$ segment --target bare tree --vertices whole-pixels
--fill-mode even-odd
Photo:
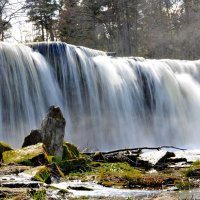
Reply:
[[[1,0],[0,3],[0,40],[2,41],[6,39],[6,38],[10,36],[6,34],[8,30],[12,27],[11,25],[11,21],[19,17],[24,7],[23,1],[19,0],[14,1],[8,0]]]

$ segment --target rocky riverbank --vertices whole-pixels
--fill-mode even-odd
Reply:
[[[174,147],[166,147],[125,149],[109,152],[96,152],[92,153],[80,152],[76,146],[63,140],[64,134],[65,121],[59,108],[51,107],[46,117],[43,121],[40,128],[31,132],[26,138],[24,142],[23,147],[15,150],[7,144],[0,142],[0,199],[9,199],[18,200],[35,199],[39,200],[48,199],[125,199],[160,199],[190,199],[196,197],[196,199],[200,198],[199,192],[200,180],[200,150],[190,150],[178,149]]]
[[[183,199],[190,199],[192,193],[186,191],[197,191],[200,185],[200,151],[194,150],[181,150],[173,152],[162,150],[146,150],[140,151],[137,156],[138,162],[134,162],[130,160],[128,162],[123,160],[135,154],[135,149],[133,152],[123,151],[118,152],[118,160],[114,155],[111,162],[111,154],[96,153],[88,155],[80,152],[78,157],[67,158],[62,160],[48,155],[45,151],[44,145],[40,143],[38,144],[15,150],[9,150],[2,153],[2,162],[0,168],[0,198],[3,199],[100,199],[167,199]],[[70,144],[67,149],[67,153],[72,155],[76,147]],[[8,154],[14,155],[14,159],[6,160]],[[33,157],[32,151],[38,152]],[[25,153],[25,159],[21,159]],[[73,150],[69,147],[72,146]],[[196,195],[200,195],[196,192]]]

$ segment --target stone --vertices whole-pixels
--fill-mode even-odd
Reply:
[[[0,168],[0,177],[3,176],[13,174],[18,174],[26,170],[28,170],[32,167],[30,166],[19,165],[17,164],[18,165],[15,164],[11,165],[10,163],[10,165],[2,164]]]
[[[103,156],[102,152],[97,152],[93,155],[92,156],[92,160],[95,161],[106,161],[106,159],[104,155]]]
[[[142,152],[139,157],[140,160],[147,161],[151,164],[152,164],[152,166],[156,165],[159,161],[160,160],[164,157],[165,157],[165,156],[167,152],[166,150],[147,150],[149,151]]]
[[[46,117],[42,122],[41,126],[41,130],[43,138],[43,143],[46,145],[47,151],[50,155],[61,157],[62,157],[63,151],[63,143],[65,131],[65,125],[66,123],[62,113],[59,107],[51,106]]]
[[[23,144],[23,147],[35,144],[39,142],[45,144],[48,154],[53,156],[57,156],[61,158],[62,158],[63,150],[63,142],[65,131],[65,125],[66,123],[62,113],[59,107],[51,106],[48,111],[47,115],[44,119],[41,124],[41,128],[39,130],[35,130],[31,131],[30,135],[27,136]]]
[[[25,195],[27,192],[28,188],[12,188],[4,187],[0,187],[0,199],[12,199],[17,196],[20,195],[21,195],[20,198],[21,196],[20,200],[24,199]]]
[[[76,146],[68,142],[64,142],[63,147],[63,154],[62,158],[63,160],[67,160],[76,159],[80,157],[80,153]]]
[[[42,143],[43,139],[42,141],[42,135],[40,130],[32,130],[30,134],[30,136],[29,134],[26,138],[25,136],[24,142],[22,146],[23,147],[25,147],[39,143]]]
[[[87,167],[88,162],[87,159],[83,158],[76,158],[78,159],[66,160],[61,161],[60,166],[62,170],[64,173],[68,173],[74,171],[85,170]]]
[[[48,157],[44,144],[40,143],[38,143],[38,144],[15,150],[8,151],[4,152],[2,156],[3,156],[2,159],[5,164],[19,163],[20,164],[29,165],[34,166],[41,165],[41,163],[48,163]]]
[[[14,149],[7,144],[1,141],[0,142],[0,160],[2,160],[2,156],[3,152],[12,150]]]
[[[29,175],[31,178],[31,179],[45,183],[46,183],[50,184],[51,182],[51,173],[49,169],[45,166],[37,166],[39,167],[35,167],[30,169],[23,172],[23,174]]]
[[[93,191],[94,189],[84,186],[68,186],[68,189],[82,191]]]

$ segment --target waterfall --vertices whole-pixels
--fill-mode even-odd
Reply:
[[[0,139],[6,141],[15,146],[21,144],[25,135],[38,125],[50,105],[57,105],[61,107],[65,116],[67,122],[66,133],[66,138],[80,147],[90,150],[109,150],[113,149],[146,146],[171,145],[193,147],[198,145],[200,122],[200,61],[161,60],[157,60],[111,57],[107,56],[105,52],[90,49],[83,47],[78,47],[61,43],[46,43],[26,44],[29,46],[17,45],[9,45],[4,43],[0,43],[0,88]]]
[[[21,45],[12,45],[4,43],[0,43],[0,140],[6,141],[13,146],[16,147],[22,144],[25,136],[30,133],[30,130],[35,128],[39,125],[38,123],[42,118],[50,105],[55,104],[62,106],[62,94],[50,68],[44,57],[40,54],[31,50],[31,48]]]

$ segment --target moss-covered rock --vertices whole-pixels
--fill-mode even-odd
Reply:
[[[63,155],[62,160],[57,160],[55,156],[54,158],[52,159],[57,161],[56,162],[61,168],[63,172],[68,173],[72,171],[77,171],[86,169],[88,166],[88,158],[79,152],[78,148],[74,145],[68,142],[64,142],[63,147]]]
[[[49,155],[56,156],[62,158],[63,150],[63,145],[65,129],[65,125],[66,123],[63,115],[60,108],[58,107],[53,106],[49,107],[48,112],[46,116],[42,121],[40,129],[32,130],[30,134],[26,137],[22,146],[23,147],[34,145],[38,143],[42,143],[46,146],[46,150]]]
[[[80,157],[81,155],[79,151],[76,146],[68,142],[64,142],[63,147],[63,154],[62,158],[63,160],[67,160],[76,159]]]
[[[51,173],[49,169],[45,166],[37,166],[39,167],[35,167],[29,170],[24,171],[23,173],[30,175],[32,178],[32,179],[42,182],[47,183],[51,183],[51,178],[50,180],[51,174]]]
[[[3,152],[12,150],[14,149],[7,144],[1,141],[0,142],[0,160],[2,160],[2,156]]]
[[[37,166],[42,164],[43,163],[48,163],[48,157],[45,148],[44,144],[40,143],[38,143],[38,144],[15,150],[7,151],[2,154],[2,159],[5,164],[16,163],[18,163],[26,165]]]
[[[101,153],[103,152],[96,152],[92,157],[93,160],[96,161],[105,161],[106,159],[106,157]]]
[[[194,162],[193,162],[190,167],[187,168],[184,173],[185,173],[185,176],[190,178],[199,179],[200,177],[200,161],[198,160]]]
[[[87,163],[87,159],[85,158],[76,158],[78,159],[66,160],[61,161],[60,166],[62,170],[66,173],[68,173],[72,171],[75,171],[84,170],[88,167]]]
[[[33,189],[27,192],[28,196],[32,197],[31,198],[31,199],[36,200],[47,200],[47,194],[45,188],[41,188],[38,190],[33,190]]]

